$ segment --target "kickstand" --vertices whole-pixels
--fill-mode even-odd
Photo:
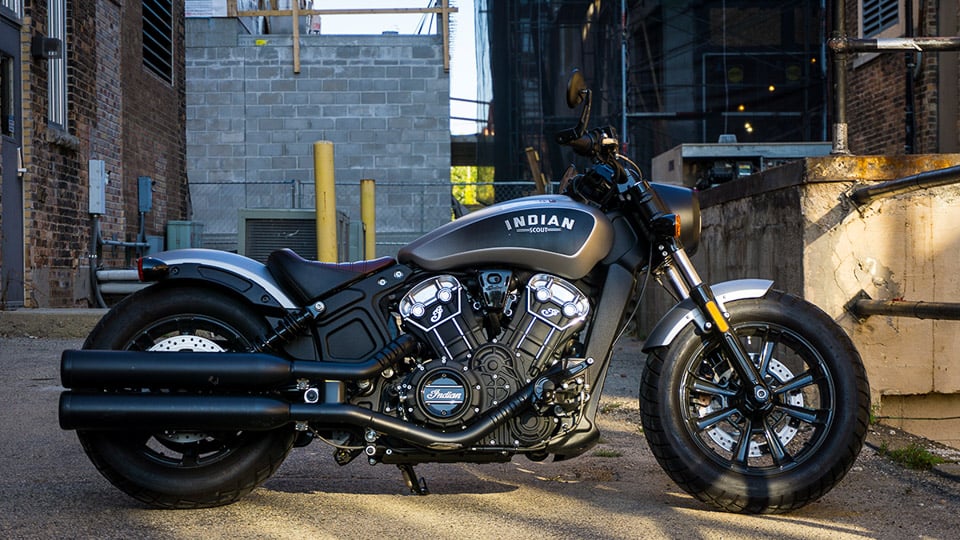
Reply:
[[[399,464],[397,466],[400,470],[407,486],[410,490],[410,493],[422,496],[430,494],[425,481],[422,477],[418,479],[412,465],[410,464]]]

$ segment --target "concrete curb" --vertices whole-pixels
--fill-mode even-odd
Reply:
[[[14,311],[0,311],[0,337],[22,337],[68,339],[84,339],[107,311],[106,309],[22,309]]]

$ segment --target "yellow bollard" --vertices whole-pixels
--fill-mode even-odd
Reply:
[[[372,259],[376,257],[375,227],[376,223],[375,214],[375,179],[361,179],[360,190],[360,208],[361,218],[364,228],[364,258],[368,260]]]
[[[337,245],[337,226],[334,163],[334,147],[332,141],[316,141],[314,145],[316,220],[317,260],[324,262],[338,262]]]

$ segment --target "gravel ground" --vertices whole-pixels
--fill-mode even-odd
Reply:
[[[677,488],[656,464],[640,431],[637,393],[640,358],[637,343],[630,341],[617,350],[601,405],[600,424],[604,434],[597,449],[567,462],[532,462],[522,458],[496,465],[422,465],[416,471],[426,479],[432,494],[425,497],[408,495],[396,467],[385,465],[372,467],[359,460],[341,468],[334,464],[328,447],[318,443],[294,450],[275,476],[241,502],[223,508],[189,511],[166,511],[147,509],[107,484],[86,459],[73,433],[58,429],[56,407],[59,391],[59,351],[80,346],[80,340],[9,338],[0,341],[0,538],[19,538],[298,538],[419,537],[430,538],[784,538],[956,538],[960,523],[960,484],[949,465],[927,473],[908,470],[879,455],[878,449],[920,444],[956,461],[956,452],[881,426],[874,426],[858,462],[838,487],[817,502],[791,514],[779,516],[741,516],[712,511]]]

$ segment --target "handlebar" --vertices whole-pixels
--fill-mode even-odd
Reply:
[[[572,149],[576,154],[587,157],[593,157],[596,152],[594,146],[596,142],[592,133],[587,133],[582,136],[566,143],[566,145]]]

